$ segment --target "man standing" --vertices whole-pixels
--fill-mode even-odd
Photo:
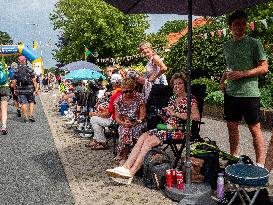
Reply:
[[[26,122],[30,121],[35,122],[35,119],[33,115],[34,109],[35,97],[34,95],[38,96],[38,87],[34,71],[32,68],[28,67],[26,61],[26,57],[24,56],[19,56],[18,61],[18,69],[14,72],[13,77],[14,78],[13,83],[13,87],[15,88],[15,92],[18,96],[18,100],[22,107],[21,107],[24,117],[24,122]],[[28,112],[27,104],[29,104],[29,110]]]
[[[236,11],[229,17],[228,22],[229,28],[232,33],[232,38],[224,44],[224,55],[227,66],[227,70],[223,74],[220,84],[222,89],[225,93],[224,102],[224,117],[227,122],[228,131],[229,133],[230,153],[235,156],[239,156],[238,148],[240,135],[239,132],[239,124],[243,117],[248,126],[253,138],[253,143],[256,156],[256,162],[258,166],[264,166],[265,160],[265,145],[264,138],[261,131],[260,124],[260,118],[259,114],[260,108],[260,94],[258,86],[258,76],[266,74],[268,71],[268,65],[263,47],[260,41],[246,35],[247,14],[241,11]]]

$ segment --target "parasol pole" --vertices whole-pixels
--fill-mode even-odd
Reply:
[[[187,112],[186,131],[186,160],[184,164],[185,166],[185,178],[186,184],[191,184],[191,167],[192,163],[190,159],[190,126],[191,106],[191,77],[192,57],[192,0],[188,0],[188,43],[187,62]]]

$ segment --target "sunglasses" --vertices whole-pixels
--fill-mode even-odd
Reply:
[[[133,90],[125,90],[121,92],[125,93],[133,93],[135,91]]]

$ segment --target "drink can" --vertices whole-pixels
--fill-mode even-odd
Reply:
[[[167,188],[171,188],[172,186],[172,175],[171,170],[166,170],[166,176],[165,174],[166,178],[166,182]]]
[[[177,186],[178,190],[183,190],[184,186],[184,184],[183,175],[180,173],[176,175],[177,177]]]
[[[176,169],[170,169],[172,177],[172,183],[175,184],[176,184]]]

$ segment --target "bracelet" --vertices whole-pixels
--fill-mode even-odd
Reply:
[[[137,121],[138,123],[142,123],[143,120],[138,119]]]

